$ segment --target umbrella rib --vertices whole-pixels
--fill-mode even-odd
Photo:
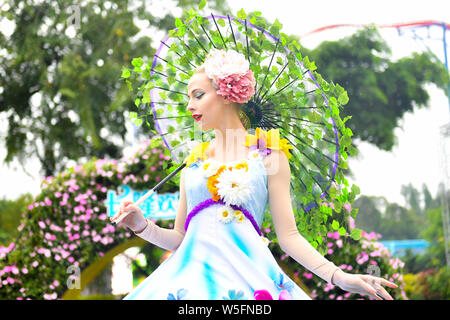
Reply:
[[[320,153],[322,155],[328,158],[328,157],[319,150],[313,147],[308,144],[303,140],[300,138],[289,132],[288,134],[293,136],[299,140],[300,141],[304,143],[304,145],[309,147]],[[316,166],[319,170],[321,169],[319,165],[312,160],[308,155],[297,148],[298,151],[300,152]],[[293,145],[294,145],[287,137],[286,139]],[[327,172],[327,176],[331,179],[331,177],[330,177]],[[266,120],[269,122],[270,124],[270,120]],[[275,123],[272,124],[275,125]],[[332,161],[334,162],[333,159]]]
[[[337,146],[338,144],[336,142],[326,139],[322,137],[321,141],[322,140]],[[309,132],[307,132],[308,135],[313,136],[315,136]],[[296,119],[298,118],[292,117],[290,117]]]
[[[170,46],[163,41],[161,39],[160,43],[161,42],[167,47],[170,49]],[[189,64],[195,68],[196,68],[195,64],[194,66],[189,60]],[[181,56],[178,52],[174,52],[180,57],[182,57],[182,54]]]
[[[303,203],[299,203],[297,200],[296,203],[298,203],[302,208],[304,212],[308,212],[307,211],[304,206]],[[307,187],[301,178],[299,178],[303,185],[305,189],[305,192],[307,192]],[[293,190],[295,190],[294,185],[293,187],[292,180],[290,184]],[[316,205],[319,206],[319,205],[316,201],[315,199],[313,200]]]
[[[183,95],[188,96],[187,94],[182,92],[176,91],[161,87],[157,86],[153,87],[156,88],[171,92]]]
[[[313,149],[321,154],[327,158],[331,161],[337,164],[339,164],[332,159],[328,157],[328,156],[318,149],[310,145],[304,141],[304,140],[290,132],[288,134],[292,135],[293,136],[303,143],[304,143],[304,145],[309,147]],[[307,157],[306,154],[304,155],[320,169],[320,166],[319,166],[312,160]],[[276,124],[274,123],[273,123],[274,125]],[[270,121],[269,119],[268,121]]]
[[[167,78],[169,76],[158,71],[154,70],[154,72],[159,74]],[[182,81],[175,78],[175,82],[176,81],[183,84],[187,86],[188,84]]]
[[[160,135],[163,136],[169,134],[173,134],[179,132],[183,130],[188,129],[193,127],[193,125],[187,127],[185,127],[181,129],[173,131],[174,132],[167,132]]]
[[[194,52],[186,42],[181,40],[180,37],[177,36],[177,37],[181,43],[188,48],[188,50],[197,56],[197,58],[203,62],[204,62],[204,59],[198,55],[198,54]]]
[[[246,33],[245,31],[246,38],[247,54],[247,59],[250,63],[249,46],[248,41],[248,37],[247,32],[248,34],[247,25],[247,19],[245,19],[245,29]]]
[[[267,76],[270,71],[271,64],[272,64],[275,53],[277,51],[278,45],[280,41],[281,40],[277,39],[276,46],[272,54],[272,56],[268,67],[268,71],[265,75],[264,79],[261,86],[258,91],[256,101],[258,101],[261,90],[265,83]]]
[[[299,109],[320,109],[317,107],[294,107],[296,108],[288,107],[284,107],[286,108],[281,107],[279,108],[277,108],[277,110],[281,109],[285,110],[283,109],[292,109],[290,110]],[[268,108],[269,110],[273,110],[269,107],[273,104],[259,104],[262,106],[260,107],[264,109]]]
[[[211,12],[211,15],[214,21],[216,27],[218,31],[224,45],[226,49],[228,49],[225,42],[223,38],[220,30],[218,26],[215,18],[213,14]]]
[[[299,161],[300,164],[305,171],[314,181],[320,188],[320,189],[328,195],[328,193],[324,190],[322,188],[321,184],[315,179],[313,175],[311,175],[306,167],[305,167],[301,161]],[[292,143],[287,137],[286,139],[292,144]],[[303,152],[301,153],[306,156]],[[316,166],[318,165],[313,162]],[[297,150],[299,150],[301,152],[298,148]],[[308,157],[307,157],[308,159],[310,158]],[[328,174],[327,175],[329,178]],[[319,166],[318,168],[320,168]]]
[[[263,39],[262,34],[263,36],[264,31],[262,28],[260,31],[260,36],[258,37],[262,38],[260,40],[259,45],[258,47],[260,48],[262,44]],[[259,91],[258,90],[257,87],[258,89],[258,82],[256,82],[255,87],[255,92]],[[262,69],[260,64],[260,60],[258,58],[258,65],[260,69]],[[255,95],[255,100],[253,101],[257,101],[257,95]],[[249,61],[250,63],[250,60]],[[267,74],[266,75],[267,77]]]
[[[197,37],[196,36],[195,34],[187,24],[185,25],[189,28],[188,29],[190,32],[194,37],[197,42],[205,52],[207,55],[208,53],[208,52],[204,47]]]
[[[170,116],[168,117],[162,117],[160,118],[156,117],[155,119],[159,120],[162,119],[168,119],[179,118],[192,117],[190,116]],[[150,115],[152,114],[148,114],[146,115]]]
[[[230,28],[231,28],[232,36],[233,36],[233,40],[235,44],[236,52],[238,49],[237,44],[234,33],[233,28],[231,22],[230,16],[227,14],[228,19]]]
[[[311,123],[319,125],[323,127],[326,126],[324,123],[321,123],[315,122],[300,118],[291,116],[289,116],[290,118]],[[274,116],[279,116],[280,114],[268,111],[266,111],[266,114]],[[284,108],[287,109],[293,109],[291,108]],[[280,107],[279,109],[281,109]]]
[[[332,162],[336,164],[338,164],[334,159],[330,158],[324,153],[323,153],[319,150],[313,147],[308,144],[303,140],[299,137],[290,132],[288,133],[298,140],[302,142],[307,146],[308,146],[318,152],[322,155],[328,159]],[[319,169],[320,167],[310,159]],[[327,175],[330,179],[331,177]]]
[[[214,47],[214,48],[218,49],[217,48],[207,32],[206,31],[203,26],[203,24],[200,24],[201,27],[203,31],[209,40],[210,42]]]
[[[161,104],[166,104],[181,105],[186,105],[186,103],[177,103],[158,101],[152,101],[152,103]]]
[[[164,61],[168,64],[172,66],[186,74],[188,75],[190,74],[186,71],[180,68],[179,67],[172,64],[165,59],[156,54],[155,55],[156,57]]]
[[[275,93],[271,95],[269,95],[267,99],[260,103],[262,104],[266,102],[267,102],[267,100],[271,97],[275,96],[276,95],[292,84],[294,82],[300,78],[298,76],[297,78],[293,80],[282,88]],[[303,76],[307,71],[308,73],[308,70],[306,71],[301,75]]]
[[[265,92],[259,99],[259,101],[263,101],[262,100],[272,87],[273,85],[279,77],[286,67],[287,67],[288,63],[286,64],[285,64],[281,71],[279,73],[276,77],[272,82],[268,88]]]

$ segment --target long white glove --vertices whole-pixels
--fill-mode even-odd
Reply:
[[[187,208],[184,184],[184,175],[185,169],[182,169],[180,176],[180,194],[179,205],[175,221],[175,225],[173,229],[169,229],[160,227],[151,221],[147,219],[148,224],[146,228],[141,232],[135,234],[138,236],[166,250],[172,251],[176,250],[183,240],[185,235],[184,226],[186,218],[186,212]]]
[[[276,161],[272,162],[278,165],[277,167],[269,167],[268,172],[268,184],[270,208],[272,219],[281,249],[291,257],[310,271],[329,283],[333,284],[332,279],[335,272],[344,272],[332,262],[328,260],[317,251],[298,231],[291,204],[290,189],[289,190],[291,177],[289,164],[287,159],[282,153],[277,151],[273,152],[282,155],[277,163]]]

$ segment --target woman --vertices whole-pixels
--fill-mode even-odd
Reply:
[[[187,165],[181,172],[179,205],[173,230],[162,228],[143,217],[141,210],[130,202],[124,203],[119,212],[130,212],[121,222],[139,236],[162,248],[174,252],[152,274],[127,295],[124,299],[311,299],[301,288],[286,275],[276,262],[267,245],[268,241],[259,229],[268,202],[280,248],[299,263],[326,281],[344,290],[378,299],[393,299],[382,286],[397,288],[396,284],[381,278],[368,275],[346,273],[324,257],[298,232],[291,204],[290,189],[289,146],[284,139],[279,140],[278,131],[272,129],[267,133],[257,127],[256,136],[265,135],[273,142],[262,149],[253,145],[255,136],[248,134],[240,118],[240,107],[254,95],[254,77],[243,55],[233,50],[228,51],[211,49],[204,64],[197,70],[188,83],[189,110],[202,130],[215,130],[215,140],[198,145],[186,159]]]

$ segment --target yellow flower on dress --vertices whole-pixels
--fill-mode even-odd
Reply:
[[[183,162],[185,162],[187,167],[188,167],[193,163],[199,160],[205,160],[206,158],[207,150],[209,143],[210,142],[203,142],[194,147],[190,154],[185,158]]]
[[[247,134],[246,139],[245,146],[251,147],[252,146],[256,146],[263,150],[267,149],[276,150],[281,150],[287,157],[289,159],[293,156],[290,154],[289,149],[295,148],[291,145],[290,145],[288,140],[284,138],[280,139],[279,129],[273,129],[273,128],[268,131],[266,131],[258,127],[255,130],[255,135]]]
[[[241,211],[237,210],[236,209],[234,217],[237,222],[241,223],[245,220],[245,216]]]
[[[224,223],[228,223],[232,221],[234,217],[234,211],[231,207],[227,206],[220,206],[217,212],[219,220]]]

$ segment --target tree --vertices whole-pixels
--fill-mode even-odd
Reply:
[[[380,197],[366,196],[362,195],[354,202],[354,206],[359,209],[356,218],[355,223],[357,227],[362,229],[369,233],[372,232],[380,233],[380,228],[382,217],[382,213],[380,210],[379,202],[382,201],[387,202],[384,197]]]
[[[51,176],[63,169],[68,160],[88,159],[92,156],[118,158],[124,145],[126,131],[125,122],[125,111],[137,110],[125,84],[119,81],[122,67],[129,64],[134,56],[152,57],[155,50],[151,45],[152,39],[147,36],[139,36],[140,29],[135,24],[137,18],[148,22],[149,26],[164,31],[174,28],[174,17],[170,10],[163,18],[152,15],[152,6],[146,8],[145,2],[114,0],[108,2],[92,0],[77,4],[70,0],[34,1],[9,0],[1,9],[0,18],[15,22],[15,29],[9,37],[0,31],[0,46],[8,54],[0,54],[0,110],[8,119],[8,127],[5,141],[7,152],[4,162],[10,163],[16,157],[22,164],[30,157],[39,157],[42,167],[42,173],[46,176]],[[224,1],[212,1],[209,6],[225,13],[229,11]],[[180,8],[189,8],[198,2],[193,0],[178,0],[173,4]],[[148,136],[152,129],[143,125],[139,132]]]
[[[449,76],[442,62],[435,56],[430,53],[414,53],[409,57],[402,58],[397,61],[392,61],[381,56],[390,54],[390,49],[380,35],[374,26],[369,26],[348,37],[335,41],[324,41],[312,51],[304,48],[302,54],[311,57],[318,67],[319,71],[325,79],[332,79],[334,83],[338,83],[347,90],[349,101],[342,112],[342,117],[351,116],[352,118],[347,122],[355,137],[373,144],[382,150],[391,151],[395,142],[394,129],[398,126],[398,122],[406,112],[412,111],[415,105],[419,108],[426,106],[429,96],[423,85],[433,83],[440,88],[447,94],[446,88],[450,80]]]
[[[4,198],[0,200],[0,244],[6,244],[12,241],[18,233],[17,229],[20,224],[21,214],[27,209],[27,205],[32,201],[33,197],[30,193],[25,193],[27,194],[22,195],[15,200],[9,200]]]

